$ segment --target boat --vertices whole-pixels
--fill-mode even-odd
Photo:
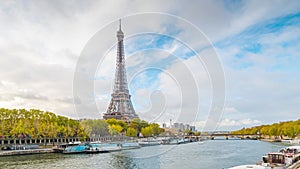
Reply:
[[[295,140],[290,140],[290,144],[300,144],[300,139],[293,139]]]
[[[104,153],[107,153],[112,152],[119,151],[123,150],[122,145],[121,143],[91,143],[87,149],[83,151],[88,154]]]
[[[153,139],[151,140],[142,140],[138,142],[139,145],[143,147],[147,146],[151,146],[162,145],[160,144],[162,143],[157,140]]]
[[[83,143],[85,144],[73,145],[69,146],[69,145],[64,149],[62,153],[65,154],[74,154],[85,153],[86,150],[90,149],[91,146],[92,148],[91,144],[87,143]]]
[[[170,139],[169,142],[169,144],[174,145],[175,144],[179,144],[179,140],[177,139]]]
[[[102,143],[98,145],[101,149],[103,151],[113,152],[117,151],[121,151],[122,149],[122,144],[120,143]]]
[[[186,139],[183,138],[178,140],[178,144],[185,144],[189,142],[189,139],[185,138]]]
[[[52,148],[55,154],[56,153],[63,153],[63,152],[67,146],[67,144],[59,144],[61,145],[57,145]]]
[[[187,138],[170,138],[166,140],[164,140],[163,144],[175,145],[178,144],[185,144],[190,142],[191,141]]]
[[[121,144],[121,149],[123,150],[136,149],[141,148],[141,147],[138,142],[126,142]]]
[[[260,164],[252,165],[243,165],[230,168],[231,169],[245,169],[249,168],[260,169],[295,169],[300,168],[300,146],[288,146],[290,147],[283,148],[278,151],[280,152],[271,152],[266,155],[262,156],[262,161]]]
[[[109,153],[110,151],[97,147],[89,147],[89,148],[84,150],[84,153],[88,154],[92,154],[105,153]]]
[[[59,144],[55,146],[52,148],[55,154],[56,153],[63,153],[63,152],[67,147],[72,146],[80,145],[82,143],[78,141],[79,142],[72,142],[61,144]]]
[[[266,168],[260,165],[241,165],[239,166],[238,166],[230,168],[228,169],[264,169]]]

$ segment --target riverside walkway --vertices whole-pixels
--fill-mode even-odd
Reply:
[[[51,138],[6,138],[0,138],[0,146],[17,145],[28,145],[32,144],[45,145],[45,146],[50,145],[57,145],[72,142],[79,142],[77,141],[86,142],[104,142],[119,141],[130,140],[134,140],[134,138],[125,136],[105,136],[99,137],[101,136],[97,137],[86,138],[76,137],[71,137]]]

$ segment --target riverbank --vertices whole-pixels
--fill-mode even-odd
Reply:
[[[63,149],[60,151],[56,151],[52,148],[53,147],[49,145],[47,146],[39,146],[39,148],[30,149],[26,149],[26,145],[25,147],[24,145],[22,149],[16,149],[16,148],[12,150],[4,150],[0,151],[0,157],[7,156],[18,156],[36,154],[54,153],[59,152],[61,152],[65,149]],[[262,139],[258,141],[267,142],[280,142],[295,145],[298,145],[296,144],[295,144],[295,140],[282,140],[266,139]],[[136,147],[130,146],[121,146],[120,152],[122,150],[130,149],[134,149],[139,148],[144,145],[140,145],[139,147],[135,146]],[[103,142],[103,144],[106,143],[104,144],[115,143],[113,142]],[[162,142],[160,143],[164,145],[166,144],[166,142]],[[180,144],[178,139],[176,144]],[[140,143],[143,143],[142,140],[139,140]],[[139,142],[137,141],[133,142],[135,143]],[[174,143],[172,142],[168,143],[170,144]],[[123,142],[126,143],[131,143],[129,142]],[[186,142],[184,143],[188,143],[190,142]],[[160,144],[156,144],[159,145],[161,145]],[[101,144],[100,141],[99,143]],[[19,146],[20,148],[20,145]]]
[[[55,145],[56,146],[50,145],[26,144],[7,145],[1,147],[0,156],[4,156],[25,155],[34,154],[55,153],[71,154],[84,153],[98,153],[109,152],[120,151],[125,150],[136,149],[147,146],[165,145],[174,144],[183,144],[198,141],[194,139],[172,138],[162,138],[158,139],[150,138],[152,139],[147,138],[147,139],[144,138],[142,139],[127,141],[128,140],[120,141],[108,141],[103,142],[99,141],[95,142],[72,142]]]
[[[206,140],[200,144],[196,142],[195,143],[174,145],[167,145],[144,147],[138,149],[121,151],[112,153],[94,154],[79,154],[67,155],[60,153],[51,153],[13,156],[0,157],[0,166],[7,169],[36,168],[50,169],[57,168],[74,168],[78,169],[97,168],[101,167],[101,169],[122,168],[130,168],[134,169],[143,168],[158,168],[162,169],[175,168],[173,169],[184,168],[196,169],[201,168],[218,169],[231,167],[244,164],[254,164],[261,160],[261,156],[268,152],[273,152],[287,146],[281,143],[273,143],[254,140],[222,140]]]
[[[14,150],[0,151],[0,157],[3,156],[7,156],[22,155],[26,155],[39,154],[52,153],[55,151],[51,148],[47,148],[43,149],[37,149],[21,150]]]
[[[275,142],[280,142],[290,144],[300,145],[300,139],[281,139],[267,138],[264,138],[260,139],[260,141]]]

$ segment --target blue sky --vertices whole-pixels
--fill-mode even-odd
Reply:
[[[202,129],[210,117],[212,111],[223,112],[215,117],[217,129],[228,130],[274,122],[299,119],[300,85],[300,2],[291,0],[287,1],[237,1],[233,0],[219,1],[193,1],[189,3],[173,0],[168,1],[138,2],[123,1],[117,2],[87,1],[83,2],[53,1],[49,2],[11,1],[0,2],[0,56],[0,107],[15,108],[37,108],[76,118],[100,118],[102,113],[106,111],[113,85],[115,64],[117,20],[123,18],[122,28],[125,34],[125,44],[128,81],[134,106],[141,117],[149,121],[168,122],[170,118],[174,121],[191,123]],[[223,84],[213,84],[224,76],[224,91],[213,87]],[[79,68],[85,74],[76,81],[76,72]],[[224,102],[224,106],[214,108],[214,101]],[[222,91],[226,94],[224,99],[214,97],[216,93],[222,95]],[[221,66],[217,64],[209,63],[215,59],[219,60]],[[75,83],[81,85],[78,93]],[[223,71],[217,75],[214,70]]]

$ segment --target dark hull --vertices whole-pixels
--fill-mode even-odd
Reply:
[[[86,150],[85,153],[88,154],[92,154],[105,153],[109,153],[109,151],[105,150]]]
[[[64,149],[65,148],[53,148],[54,153],[63,153]]]
[[[64,154],[82,154],[86,152],[84,151],[70,151],[72,152],[66,151],[61,152]]]

